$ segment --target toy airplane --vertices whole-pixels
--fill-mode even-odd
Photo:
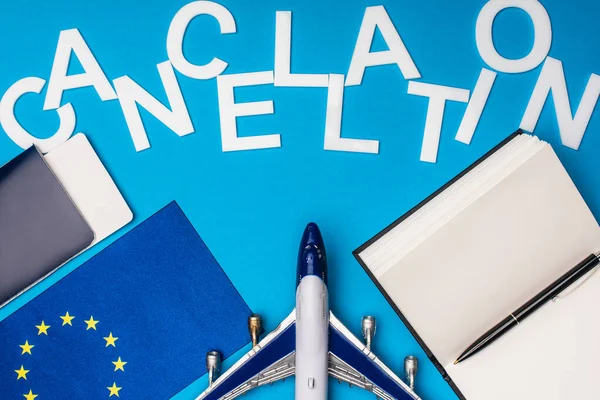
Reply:
[[[254,388],[295,375],[295,400],[326,400],[328,391],[328,374],[336,379],[364,389],[385,400],[420,400],[414,391],[414,379],[417,369],[417,358],[408,356],[405,360],[405,367],[408,384],[402,381],[371,352],[371,344],[376,328],[375,318],[363,317],[362,327],[365,343],[357,339],[329,310],[327,279],[327,259],[323,240],[317,224],[311,223],[305,228],[300,247],[298,261],[296,303],[296,308],[276,329],[259,342],[259,336],[263,333],[261,317],[255,314],[249,318],[248,326],[254,347],[229,370],[219,377],[221,357],[217,351],[209,352],[207,356],[209,388],[195,400],[231,400]]]

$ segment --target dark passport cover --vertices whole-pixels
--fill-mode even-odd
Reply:
[[[48,166],[39,151],[33,146],[0,168],[0,306],[44,277],[90,245],[94,239],[93,232]]]

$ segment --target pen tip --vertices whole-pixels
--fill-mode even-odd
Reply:
[[[454,365],[457,365],[459,362],[459,360],[455,360],[454,363]]]

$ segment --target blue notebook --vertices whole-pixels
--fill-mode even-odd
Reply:
[[[0,323],[0,391],[3,399],[39,395],[38,399],[105,399],[111,397],[125,399],[168,399],[206,372],[205,355],[209,350],[218,350],[226,358],[249,342],[246,325],[250,310],[177,204],[173,202],[145,221],[9,317]]]

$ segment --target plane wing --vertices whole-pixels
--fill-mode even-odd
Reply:
[[[256,387],[271,383],[294,375],[295,368],[296,313],[295,309],[275,330],[263,338],[258,344],[221,376],[195,400],[231,400]]]
[[[371,392],[383,400],[421,400],[418,396],[398,377],[387,367],[330,312],[329,361],[329,375],[341,381],[347,382],[352,386],[356,386]]]
[[[296,311],[294,310],[274,331],[269,334],[207,389],[195,400],[231,400],[254,388],[282,380],[295,374]],[[343,381],[371,392],[382,400],[421,400],[418,396],[399,378],[387,367],[330,312],[329,339],[329,375],[341,382]]]

